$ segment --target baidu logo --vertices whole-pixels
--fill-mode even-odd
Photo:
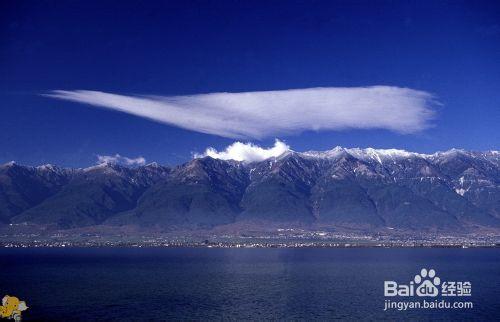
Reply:
[[[468,281],[456,282],[458,281],[444,281],[439,277],[434,269],[429,269],[423,268],[413,278],[409,283],[400,284],[395,281],[384,281],[384,295],[386,298],[384,301],[384,311],[391,310],[396,310],[403,311],[415,309],[472,309],[474,304],[470,301],[457,301],[457,298],[449,298],[454,296],[459,297],[463,296],[466,297],[471,297],[471,283]],[[386,297],[393,297],[389,299]]]
[[[393,297],[397,296],[404,297],[410,297],[414,296],[423,297],[437,297],[438,295],[445,296],[471,296],[471,283],[467,281],[463,282],[442,282],[441,278],[437,276],[435,269],[429,269],[423,268],[419,273],[414,276],[413,280],[406,284],[399,284],[394,281],[384,281],[384,296],[389,297]]]

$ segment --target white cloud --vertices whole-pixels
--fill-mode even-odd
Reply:
[[[129,166],[140,166],[145,164],[146,163],[146,159],[145,158],[141,156],[136,158],[130,158],[123,156],[122,157],[119,153],[114,155],[97,155],[98,159],[97,163],[100,164],[106,163],[117,164],[121,164]]]
[[[282,141],[276,140],[273,147],[269,148],[262,148],[251,143],[236,142],[226,147],[226,150],[220,152],[213,148],[207,148],[203,154],[195,154],[195,158],[208,156],[216,159],[241,161],[248,162],[255,162],[264,160],[273,157],[277,157],[290,150],[290,147]]]
[[[431,93],[405,88],[386,86],[335,88],[315,88],[272,91],[232,93],[215,93],[184,96],[127,96],[96,91],[78,90],[69,91],[57,90],[45,95],[49,97],[83,103],[130,114],[194,131],[233,138],[251,138],[260,139],[273,136],[298,133],[309,130],[384,129],[400,133],[414,133],[428,128],[435,114],[433,108],[436,102]]]

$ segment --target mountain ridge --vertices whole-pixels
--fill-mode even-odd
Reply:
[[[266,221],[280,223],[320,224],[334,228],[375,229],[386,227],[418,231],[444,231],[500,229],[500,151],[479,152],[456,149],[430,154],[424,154],[392,149],[366,149],[337,147],[328,151],[286,152],[279,156],[256,162],[214,159],[210,157],[197,158],[175,167],[162,166],[155,163],[137,167],[130,167],[108,163],[85,168],[62,168],[52,165],[30,167],[11,162],[0,166],[0,222],[4,224],[29,224],[71,228],[96,225],[133,225],[147,227],[162,227],[173,230],[182,228],[199,229],[240,222]]]

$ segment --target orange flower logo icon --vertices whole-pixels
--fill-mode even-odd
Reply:
[[[7,295],[2,298],[2,304],[0,307],[0,317],[2,318],[11,319],[15,321],[21,321],[21,316],[22,312],[28,309],[27,305],[24,301],[20,301],[17,297]]]

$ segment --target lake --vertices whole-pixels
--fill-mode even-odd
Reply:
[[[500,249],[473,248],[465,249],[437,248],[352,248],[256,249],[172,248],[103,248],[11,249],[0,249],[0,297],[5,294],[14,295],[27,302],[29,309],[22,314],[25,321],[40,320],[62,321],[99,320],[133,321],[150,320],[368,320],[498,320],[500,316]],[[442,281],[471,281],[472,296],[463,299],[473,303],[473,309],[416,309],[404,311],[392,310],[384,311],[384,280],[408,283],[423,268],[434,269]]]

